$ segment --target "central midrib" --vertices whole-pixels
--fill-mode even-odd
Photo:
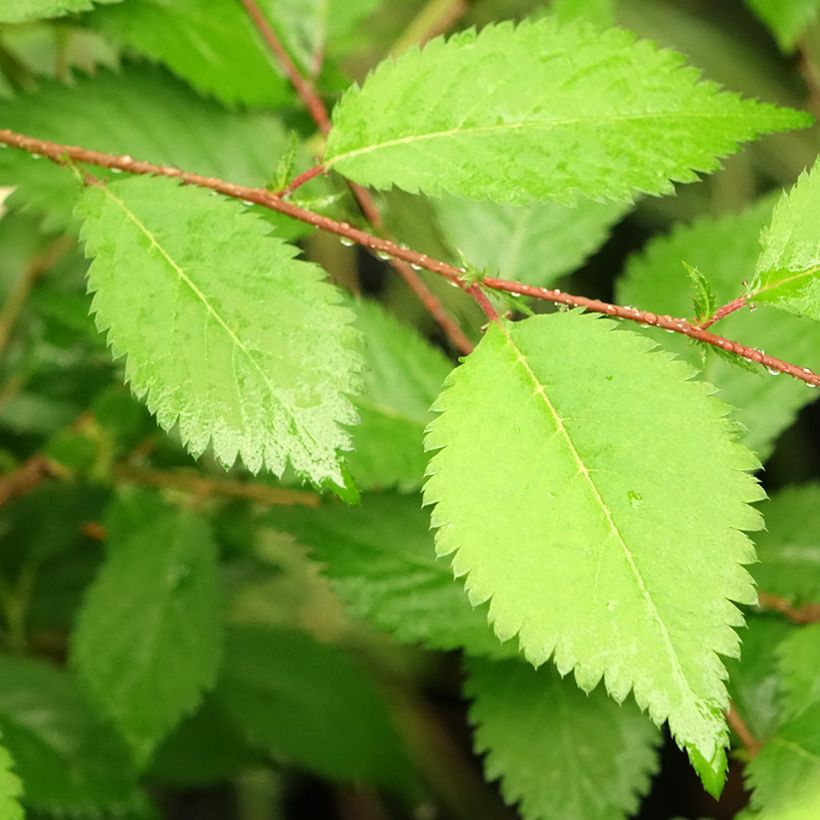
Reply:
[[[360,148],[325,158],[324,167],[329,168],[342,161],[384,149],[419,142],[450,138],[456,135],[488,134],[501,131],[530,129],[539,130],[550,130],[566,126],[590,123],[601,125],[617,122],[638,122],[668,118],[679,119],[736,119],[739,115],[715,112],[685,112],[665,111],[618,115],[607,115],[599,114],[552,120],[543,119],[453,128],[419,134],[413,134],[367,145]]]
[[[528,377],[532,382],[548,410],[557,430],[561,435],[586,482],[597,505],[621,547],[630,570],[637,584],[640,593],[654,622],[658,628],[675,676],[683,690],[691,697],[694,693],[689,685],[668,631],[660,615],[632,554],[601,495],[566,428],[560,415],[552,404],[543,386],[529,364],[522,351],[518,347],[506,327],[501,324],[501,329],[508,343],[516,355],[517,361],[521,363]]]

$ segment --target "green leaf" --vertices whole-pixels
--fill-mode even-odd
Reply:
[[[3,0],[0,4],[0,23],[22,23],[34,20],[58,17],[91,9],[94,3],[100,4],[121,2],[121,0]]]
[[[541,286],[549,285],[562,276],[575,270],[605,242],[613,225],[622,218],[629,208],[620,203],[602,204],[582,199],[572,208],[556,203],[544,203],[524,208],[489,202],[472,202],[445,197],[434,204],[445,240],[452,250],[462,255],[473,265],[489,274]]]
[[[742,531],[760,527],[760,517],[748,504],[764,496],[756,481],[744,471],[756,468],[754,455],[733,440],[737,436],[724,404],[711,396],[709,386],[690,381],[694,372],[686,365],[652,349],[652,342],[609,321],[569,312],[492,325],[475,351],[452,376],[436,407],[441,413],[428,430],[427,448],[434,451],[424,501],[435,506],[432,516],[438,555],[450,555],[474,606],[490,600],[490,621],[502,641],[517,635],[526,658],[538,665],[552,657],[562,675],[574,670],[579,687],[589,692],[603,676],[608,692],[620,702],[633,690],[637,702],[658,723],[667,719],[674,737],[686,750],[710,791],[720,792],[725,764],[725,670],[716,654],[737,655],[740,641],[732,628],[744,622],[733,602],[755,603],[751,578],[740,564],[754,562],[754,549]]]
[[[729,695],[755,737],[763,739],[774,733],[781,721],[781,699],[782,680],[776,661],[777,646],[795,628],[781,617],[777,616],[750,614],[747,620],[747,629],[741,633],[742,649],[740,658],[729,658],[726,664],[729,675]]]
[[[551,669],[536,670],[515,660],[498,662],[471,660],[464,691],[473,701],[469,715],[475,730],[474,743],[477,754],[486,753],[484,764],[487,780],[501,779],[501,792],[508,805],[518,804],[523,820],[549,820],[559,817],[569,820],[600,820],[630,816],[635,812],[657,766],[656,748],[660,741],[660,733],[632,703],[617,705],[598,689],[587,696]]]
[[[9,753],[4,746],[0,743],[0,815],[7,820],[24,820],[24,814],[20,799],[23,793],[22,784],[13,770],[14,763]]]
[[[806,126],[812,121],[806,114],[742,99],[701,78],[695,69],[682,67],[682,56],[660,49],[620,28],[601,32],[583,25],[560,27],[548,18],[515,26],[508,23],[462,32],[445,41],[440,38],[391,62],[382,63],[361,87],[349,90],[334,111],[324,164],[360,183],[384,189],[393,185],[408,191],[521,204],[552,198],[570,203],[581,197],[627,201],[638,191],[655,194],[672,192],[674,182],[688,182],[719,167],[718,158],[736,151],[740,143],[767,132]]]
[[[630,258],[624,274],[615,286],[618,303],[636,305],[657,313],[685,317],[691,314],[691,291],[682,262],[698,269],[710,281],[717,304],[727,303],[741,294],[743,278],[751,278],[759,248],[757,237],[771,215],[773,201],[766,197],[741,213],[716,218],[704,217],[689,224],[675,227],[669,234],[653,239],[642,252]],[[765,460],[771,452],[777,436],[792,423],[799,409],[818,398],[818,392],[791,378],[770,375],[762,368],[757,368],[759,375],[739,369],[715,354],[709,355],[704,363],[699,350],[678,334],[671,334],[648,328],[645,332],[660,345],[702,370],[703,378],[720,389],[720,397],[738,409],[736,417],[745,428],[744,442]],[[727,316],[712,328],[716,333],[805,366],[820,368],[820,327],[762,306],[754,311],[744,309]]]
[[[762,251],[757,263],[756,276],[748,295],[751,300],[769,303],[798,315],[820,320],[820,233],[817,229],[816,213],[820,207],[820,160],[810,172],[804,172],[790,191],[783,194],[775,207],[770,223],[761,236]]]
[[[779,811],[789,808],[795,796],[820,779],[820,702],[783,725],[776,735],[769,739],[758,754],[748,763],[746,769],[749,784],[753,787],[751,802],[752,809],[770,812]]]
[[[411,778],[407,763],[381,697],[364,668],[342,650],[318,643],[300,633],[256,627],[232,629],[228,638],[223,676],[217,691],[218,701],[252,742],[279,760],[311,769],[323,775],[343,781],[365,780],[377,784],[406,786]]]
[[[365,364],[363,392],[353,400],[361,420],[352,433],[353,448],[346,461],[358,485],[363,489],[397,487],[404,491],[416,490],[421,486],[427,461],[423,446],[423,433],[433,416],[430,409],[451,366],[444,355],[425,341],[411,328],[403,324],[373,301],[358,300],[349,302],[356,314],[355,325],[365,340],[364,358]]]
[[[615,12],[613,0],[553,0],[552,6],[557,19],[563,24],[577,20],[585,20],[598,26],[604,28],[615,25]]]
[[[820,2],[816,0],[746,0],[747,3],[763,22],[770,28],[782,50],[788,53],[795,51],[799,37],[817,16],[820,11]]]
[[[715,297],[708,279],[695,267],[693,267],[684,262],[684,266],[688,275],[694,291],[693,304],[696,318],[700,321],[704,321],[712,316],[718,306]]]
[[[269,519],[277,528],[289,532],[302,543],[311,547],[313,556],[324,566],[324,574],[331,579],[334,590],[345,603],[354,617],[362,619],[399,640],[441,650],[463,649],[469,653],[481,655],[508,655],[516,653],[514,646],[502,646],[487,625],[487,607],[472,609],[446,562],[437,561],[428,516],[422,511],[420,499],[414,495],[381,494],[365,496],[360,507],[343,508],[329,504],[318,509],[302,510],[291,508],[272,511]]]
[[[820,668],[820,624],[815,623],[793,631],[791,635],[779,645],[777,652],[779,663],[779,670],[782,677],[784,693],[783,702],[785,715],[793,717],[820,703],[820,677],[817,672]]]
[[[123,540],[108,538],[108,558],[87,594],[72,635],[71,662],[95,703],[113,720],[129,743],[138,766],[144,767],[158,741],[199,704],[203,692],[214,684],[221,657],[222,633],[219,580],[216,548],[207,524],[193,514],[166,507],[158,511],[138,494],[120,502],[143,520]]]
[[[79,77],[72,87],[46,82],[37,92],[0,103],[0,121],[7,127],[42,138],[115,154],[128,154],[140,160],[169,165],[247,185],[264,186],[288,144],[288,134],[276,118],[266,113],[231,113],[199,97],[164,72],[154,68],[130,66],[121,74],[102,72],[94,77]],[[0,150],[0,175],[5,183],[18,186],[8,204],[24,206],[45,215],[48,230],[62,230],[70,223],[73,199],[80,186],[73,175],[49,162],[35,159],[20,151]],[[110,172],[94,168],[94,174],[101,178]],[[303,157],[296,171],[307,168]],[[282,220],[282,224],[294,224],[292,220]]]
[[[57,814],[88,814],[109,811],[115,814],[127,811],[137,798],[135,775],[126,749],[108,727],[95,718],[68,675],[42,662],[23,658],[0,656],[0,728],[5,746],[14,759],[17,772],[23,784],[26,805]]]
[[[345,393],[356,391],[359,358],[354,349],[359,337],[349,325],[353,313],[339,305],[336,290],[322,281],[324,274],[317,266],[294,259],[298,250],[269,235],[269,226],[237,204],[161,178],[136,178],[87,189],[77,207],[77,215],[85,220],[82,232],[88,255],[96,257],[89,270],[89,290],[95,294],[92,306],[100,331],[106,331],[115,357],[126,355],[125,378],[166,430],[178,423],[182,439],[193,456],[199,456],[212,440],[217,460],[229,467],[239,455],[252,473],[264,466],[281,476],[289,459],[297,473],[315,482],[344,484],[338,451],[349,449],[349,435],[340,425],[356,423],[356,415]]]
[[[820,601],[820,483],[786,488],[775,495],[762,508],[768,527],[755,537],[760,563],[754,566],[752,570],[759,587],[769,593],[786,599],[797,606]]]
[[[130,0],[126,3],[98,9],[84,19],[89,26],[102,32],[119,44],[139,54],[161,63],[200,92],[214,96],[223,103],[278,108],[291,97],[289,86],[240,3],[235,0],[210,0],[205,5],[199,0]]]

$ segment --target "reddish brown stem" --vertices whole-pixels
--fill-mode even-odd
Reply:
[[[330,120],[326,106],[309,81],[302,76],[254,0],[241,0],[251,20],[288,77],[320,131],[326,135],[330,129]],[[440,327],[455,349],[466,355],[472,350],[473,345],[458,325],[448,314],[438,299],[409,265],[391,256],[389,264],[396,270]],[[376,230],[382,226],[381,214],[367,190],[353,182],[346,181],[366,221]],[[303,177],[316,169],[312,169],[293,180],[283,193],[287,195],[313,176]]]
[[[741,296],[717,309],[714,314],[702,322],[698,326],[703,330],[707,329],[722,319],[734,312],[741,309],[747,305],[747,296]]]
[[[438,274],[460,287],[469,289],[463,280],[464,271],[447,263],[398,245],[394,242],[298,206],[265,189],[252,188],[166,166],[135,160],[129,156],[116,156],[79,147],[55,143],[16,133],[7,129],[0,129],[0,142],[37,155],[45,156],[58,164],[85,163],[136,174],[158,175],[177,179],[184,183],[213,190],[230,197],[258,204],[327,232],[350,240],[377,253],[386,254],[409,264]],[[810,370],[781,360],[693,325],[684,319],[615,305],[582,296],[486,276],[481,282],[484,287],[587,310],[672,331],[725,350],[779,372],[785,373],[812,386],[820,387],[820,375]]]
[[[760,741],[755,737],[733,704],[730,707],[726,714],[727,723],[739,738],[745,749],[749,757],[755,757],[761,749],[762,745]]]
[[[253,0],[241,0],[246,12],[270,49],[319,129],[323,134],[327,134],[330,129],[330,123],[324,103],[313,87],[311,83],[304,79],[298,69],[281,43],[262,12]]]
[[[62,472],[57,466],[44,456],[38,454],[29,459],[15,471],[0,478],[0,507],[15,498],[27,493],[49,478],[59,476]]]
[[[499,315],[490,301],[478,285],[474,285],[468,290],[490,321],[499,321]]]
[[[293,178],[283,190],[277,193],[284,197],[288,196],[296,190],[316,177],[325,172],[325,168],[322,164],[318,164]]]
[[[796,608],[785,598],[759,591],[759,604],[762,608],[777,611],[796,624],[802,625],[820,622],[820,603],[810,603]]]

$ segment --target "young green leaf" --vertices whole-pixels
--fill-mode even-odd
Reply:
[[[22,784],[13,770],[14,764],[10,754],[2,744],[2,739],[0,739],[0,815],[7,820],[24,820],[23,808],[20,802],[23,791]]]
[[[363,619],[401,641],[419,643],[428,648],[442,650],[462,649],[471,654],[498,656],[516,654],[514,645],[502,646],[487,625],[487,607],[472,609],[446,562],[437,561],[428,516],[422,511],[419,497],[383,494],[365,496],[361,506],[346,508],[330,505],[304,511],[294,508],[273,511],[269,516],[273,525],[292,534],[302,543],[311,547],[313,556],[324,565],[324,574],[331,579],[334,589],[355,617]]]
[[[769,593],[786,599],[796,605],[820,601],[820,483],[784,488],[762,507],[767,525],[766,530],[758,533],[755,539],[760,563],[755,565],[752,570],[758,585]]]
[[[770,28],[782,50],[786,52],[794,52],[799,37],[820,12],[820,0],[746,0],[747,3],[763,22]]]
[[[543,203],[523,208],[491,202],[474,202],[445,197],[434,204],[444,239],[454,252],[462,254],[470,263],[494,276],[509,278],[535,285],[547,286],[563,275],[576,269],[603,244],[614,224],[631,208],[621,203],[597,203],[581,198],[573,208],[556,203]]]
[[[135,774],[126,748],[105,724],[95,718],[68,675],[40,661],[4,655],[0,657],[0,729],[5,747],[14,759],[16,771],[23,785],[25,805],[59,815],[78,816],[126,813],[138,798]]]
[[[589,692],[603,676],[608,692],[620,702],[633,690],[637,703],[659,723],[665,719],[712,792],[720,792],[725,764],[725,671],[716,654],[737,655],[740,641],[732,628],[744,622],[733,602],[752,603],[757,599],[744,563],[754,562],[754,549],[742,531],[760,527],[760,517],[748,504],[764,497],[755,480],[745,472],[758,466],[753,454],[737,443],[727,406],[712,397],[709,386],[691,381],[694,372],[685,364],[653,350],[651,341],[605,320],[570,312],[492,325],[477,348],[453,374],[435,409],[442,413],[429,428],[426,445],[434,454],[423,498],[431,505],[438,554],[450,556],[474,606],[490,600],[490,621],[502,641],[517,635],[524,655],[535,665],[552,658],[562,675],[574,670],[579,687]]]
[[[363,392],[353,400],[361,420],[352,433],[352,452],[346,456],[346,462],[361,489],[397,487],[404,491],[415,491],[421,486],[427,461],[423,446],[424,430],[433,417],[430,409],[451,366],[443,354],[424,340],[411,328],[402,324],[375,302],[363,300],[349,302],[356,315],[355,325],[365,339],[364,359],[365,363]]]
[[[254,627],[232,629],[226,647],[225,669],[216,694],[221,705],[255,745],[267,751],[278,760],[309,768],[331,778],[346,781],[365,780],[383,785],[408,786],[412,776],[381,696],[363,667],[341,649],[317,643],[300,633]]]
[[[785,714],[790,717],[798,715],[816,704],[820,704],[820,677],[817,672],[820,668],[820,623],[815,623],[792,631],[791,635],[778,646],[777,653],[779,660],[779,671],[783,681],[784,696],[783,701]]]
[[[7,127],[46,139],[116,154],[129,154],[136,158],[230,180],[242,184],[263,186],[288,146],[288,134],[276,118],[266,113],[231,113],[199,97],[164,71],[146,66],[129,66],[122,74],[102,72],[93,77],[80,77],[71,87],[56,83],[46,83],[35,92],[0,104],[0,121]],[[73,199],[80,186],[73,175],[47,161],[40,161],[20,151],[0,151],[0,175],[5,183],[17,186],[8,203],[22,205],[46,216],[46,229],[62,230],[70,223]],[[95,168],[98,178],[110,172]]]
[[[812,120],[807,114],[745,100],[701,79],[697,70],[682,67],[682,56],[660,49],[620,28],[601,32],[584,24],[560,27],[552,18],[512,25],[505,23],[436,40],[374,70],[362,87],[349,90],[334,111],[324,164],[360,183],[380,188],[397,187],[434,196],[445,194],[524,205],[549,198],[571,203],[580,196],[627,201],[638,191],[655,194],[672,192],[674,182],[688,182],[719,167],[718,158],[736,151],[740,143],[767,132],[807,126]]]
[[[684,317],[691,314],[691,291],[680,262],[697,268],[709,279],[717,304],[727,303],[741,294],[743,278],[750,278],[757,258],[759,233],[770,218],[773,205],[771,198],[764,198],[741,213],[716,218],[704,217],[652,240],[642,252],[630,258],[624,274],[616,285],[616,300],[623,304],[632,304],[659,313]],[[701,351],[677,335],[647,328],[646,333],[659,344],[702,370],[703,378],[720,389],[720,397],[737,408],[737,420],[745,427],[744,442],[765,460],[771,452],[777,436],[792,423],[799,409],[819,397],[820,393],[793,379],[776,377],[757,367],[758,374],[744,371],[714,354],[702,360]],[[779,357],[817,369],[820,365],[820,327],[762,306],[754,311],[743,309],[723,318],[713,329],[725,336],[762,349]]]
[[[84,19],[89,26],[102,32],[116,42],[139,54],[161,63],[200,92],[213,96],[224,103],[276,108],[289,100],[290,93],[287,81],[274,62],[241,4],[235,0],[171,0],[129,0],[129,2],[97,9]]]
[[[7,0],[0,3],[0,23],[22,23],[42,19],[58,17],[91,9],[93,4],[118,3],[122,0]]]
[[[339,298],[318,267],[295,259],[298,250],[269,235],[269,226],[236,204],[166,179],[136,178],[87,189],[77,207],[77,215],[85,220],[82,232],[88,255],[96,257],[89,270],[89,290],[95,294],[92,306],[100,331],[106,331],[115,357],[127,356],[125,375],[135,394],[144,398],[164,430],[178,424],[182,439],[194,457],[200,455],[212,440],[215,455],[223,465],[232,466],[238,454],[253,473],[264,465],[280,477],[289,461],[298,474],[320,485],[329,482],[345,485],[339,451],[349,449],[349,435],[341,426],[358,420],[346,394],[357,391],[360,365],[352,312],[338,305]]]
[[[820,780],[820,704],[819,702],[782,726],[780,730],[766,742],[762,749],[746,766],[748,781],[752,788],[751,808],[773,812],[789,808],[795,796]]]
[[[142,503],[143,495],[136,495],[119,502],[142,520],[125,538],[109,538],[107,560],[87,594],[72,636],[72,663],[94,701],[111,718],[128,741],[138,766],[144,767],[158,741],[199,704],[204,690],[213,686],[221,657],[222,629],[216,548],[206,523],[192,514]]]
[[[755,280],[749,290],[748,297],[756,302],[767,302],[798,315],[820,320],[820,233],[817,229],[816,215],[820,207],[820,160],[812,170],[802,174],[792,189],[782,195],[776,206],[770,223],[761,236],[762,251],[757,263]]]
[[[714,313],[717,307],[717,303],[709,281],[700,271],[699,269],[684,262],[684,266],[688,275],[694,291],[693,304],[695,316],[698,321],[702,322],[711,317]]]
[[[633,703],[618,705],[598,689],[587,696],[569,681],[563,681],[553,669],[535,670],[517,661],[496,661],[469,660],[465,692],[473,702],[468,715],[475,728],[474,743],[477,754],[486,753],[484,764],[487,780],[501,779],[501,792],[508,805],[518,804],[522,820],[608,820],[632,815],[638,808],[641,796],[646,793],[657,764],[656,750],[661,734]]]

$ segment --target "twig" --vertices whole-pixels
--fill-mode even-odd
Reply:
[[[329,115],[322,99],[315,91],[311,83],[302,76],[254,0],[241,0],[253,23],[279,63],[322,134],[327,135],[331,125]],[[455,349],[466,355],[474,347],[459,326],[448,314],[438,299],[409,265],[395,258],[391,258],[388,263],[396,270],[440,327]],[[381,214],[367,190],[351,181],[346,181],[365,219],[373,228],[378,229],[382,224]],[[305,181],[304,175],[300,175],[287,186],[284,193],[289,193]],[[313,169],[306,173],[315,175],[321,172]]]
[[[288,196],[300,187],[316,177],[325,172],[323,165],[318,164],[293,178],[281,192],[281,196]]]
[[[311,83],[304,79],[271,27],[261,10],[253,0],[241,0],[246,12],[272,52],[321,132],[326,135],[330,128],[330,123],[324,103],[313,87]]]
[[[69,250],[73,243],[67,236],[61,236],[53,241],[43,252],[39,254],[30,262],[22,273],[7,297],[0,312],[0,359],[4,353],[15,326],[36,281],[58,261],[61,256]]]
[[[320,503],[319,495],[308,491],[271,487],[262,484],[226,479],[204,477],[196,473],[183,470],[161,471],[122,465],[114,468],[115,475],[124,481],[160,488],[175,489],[202,497],[215,495],[243,499],[268,505],[278,505],[318,507]]]
[[[739,738],[749,756],[749,757],[756,757],[762,746],[761,742],[754,736],[738,712],[735,706],[732,703],[726,714],[727,723]]]
[[[758,592],[759,605],[763,608],[777,611],[794,623],[801,625],[813,623],[820,623],[820,603],[811,603],[795,608],[787,599],[764,592]]]
[[[41,454],[37,454],[31,457],[13,472],[0,477],[0,507],[13,499],[28,493],[48,478],[60,476],[63,472],[58,466]]]
[[[732,313],[748,305],[748,296],[741,296],[717,309],[710,317],[702,322],[698,326],[703,330],[707,329],[719,321]]]
[[[468,9],[468,0],[429,0],[427,4],[421,9],[402,34],[396,41],[390,51],[393,56],[397,56],[415,45],[423,45],[432,38],[444,32],[454,24]]]
[[[233,198],[258,204],[327,232],[352,241],[377,253],[385,254],[440,275],[454,284],[465,289],[469,287],[463,280],[464,270],[399,245],[394,242],[298,206],[265,189],[252,188],[166,166],[135,160],[129,156],[118,156],[38,139],[0,128],[0,142],[37,155],[45,156],[57,164],[66,165],[69,161],[90,164],[135,174],[157,175],[177,179],[184,183],[212,190]],[[578,308],[675,332],[730,352],[773,370],[785,373],[812,386],[820,387],[820,375],[807,368],[786,362],[693,325],[685,319],[656,314],[631,307],[624,307],[585,297],[497,278],[486,277],[481,281],[484,287]]]

